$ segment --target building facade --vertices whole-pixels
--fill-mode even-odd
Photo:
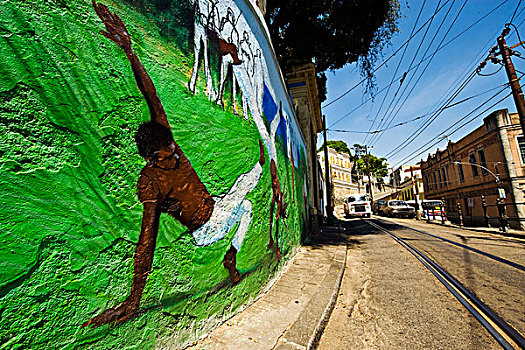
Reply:
[[[424,192],[424,188],[422,180],[421,168],[419,164],[414,165],[403,165],[392,171],[390,180],[391,194],[385,194],[384,199],[398,199],[408,201],[415,201],[417,196],[418,201],[424,200],[425,197]]]
[[[318,228],[318,223],[324,207],[322,203],[322,198],[320,192],[315,189],[319,188],[319,182],[316,150],[317,134],[322,130],[321,107],[317,85],[315,66],[312,63],[294,67],[286,76],[287,89],[289,90],[292,100],[294,111],[297,118],[299,129],[305,146],[304,150],[305,154],[296,154],[295,158],[299,159],[302,157],[306,162],[306,168],[308,176],[304,178],[305,183],[303,189],[304,202],[307,206],[307,210],[309,225],[308,231],[316,232]],[[289,155],[293,159],[294,155]]]
[[[419,164],[414,165],[403,165],[394,170],[393,172],[391,184],[395,187],[401,187],[401,184],[406,182],[407,180],[412,179],[412,177],[421,179],[421,169]]]
[[[352,178],[352,172],[353,162],[348,154],[340,153],[329,147],[328,148],[328,160],[330,171],[330,178],[332,190],[333,205],[342,204],[345,197],[351,194],[358,193],[361,188],[362,190],[361,183]],[[324,151],[320,150],[317,155],[322,169],[323,177],[325,176],[325,160]]]
[[[330,169],[330,178],[332,190],[333,205],[339,205],[344,202],[344,198],[351,194],[362,193],[366,193],[370,194],[370,184],[372,185],[373,195],[375,196],[385,190],[382,186],[378,185],[377,179],[375,175],[371,173],[370,178],[366,175],[356,173],[354,167],[354,162],[347,153],[340,153],[329,147],[328,148],[328,161]],[[321,149],[317,155],[324,177],[325,171],[324,150]]]
[[[449,220],[459,222],[460,212],[464,224],[477,226],[485,223],[482,201],[484,195],[487,206],[487,215],[491,224],[498,225],[498,211],[496,205],[497,198],[504,197],[510,227],[523,229],[525,222],[524,192],[525,186],[525,140],[519,122],[518,114],[511,114],[505,109],[496,111],[484,118],[482,125],[455,143],[450,141],[445,150],[438,150],[421,163],[422,175],[426,194],[428,199],[444,199]],[[504,194],[500,195],[500,189],[504,189]]]

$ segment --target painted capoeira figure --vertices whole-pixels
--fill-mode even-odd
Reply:
[[[130,63],[139,89],[145,98],[150,111],[151,121],[141,125],[136,134],[135,139],[139,153],[147,162],[140,174],[137,187],[138,197],[143,206],[143,216],[139,240],[135,250],[133,279],[129,296],[117,307],[108,309],[81,326],[98,326],[109,323],[120,323],[135,315],[139,309],[139,305],[153,259],[161,213],[167,213],[186,226],[193,237],[197,246],[208,246],[224,238],[235,225],[239,224],[231,246],[224,256],[223,265],[228,271],[233,284],[240,282],[240,274],[236,267],[236,254],[240,250],[251,219],[252,203],[244,198],[259,182],[265,160],[263,143],[259,140],[260,159],[249,172],[239,176],[227,194],[219,198],[212,197],[192,166],[189,160],[173,138],[165,111],[157,94],[154,84],[136,55],[132,50],[130,36],[124,24],[116,14],[110,12],[106,6],[93,1],[94,9],[104,24],[106,30],[101,33],[120,46],[125,52]]]
[[[270,228],[268,249],[276,248],[277,261],[281,260],[281,254],[278,235],[279,229],[279,219],[285,224],[287,204],[284,199],[277,171],[277,151],[274,143],[277,130],[283,117],[289,129],[288,119],[282,112],[282,105],[279,112],[271,122],[269,133],[263,118],[263,103],[265,86],[265,81],[269,81],[265,60],[257,40],[252,33],[248,24],[236,6],[233,0],[212,0],[191,0],[195,10],[194,33],[194,65],[192,75],[187,88],[195,94],[201,51],[204,58],[204,69],[206,81],[206,93],[209,99],[223,104],[223,91],[228,70],[231,65],[234,91],[232,95],[234,102],[234,114],[236,110],[235,98],[236,94],[235,89],[238,84],[242,95],[242,101],[244,116],[248,121],[248,110],[249,110],[263,140],[269,156],[271,177],[272,195],[269,224]],[[210,66],[209,51],[209,43],[213,44],[220,57],[221,65],[218,92],[214,90]],[[276,212],[275,241],[272,236],[273,216]],[[293,160],[293,155],[289,152],[292,159],[292,180],[294,189]]]

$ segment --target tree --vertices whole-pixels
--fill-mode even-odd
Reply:
[[[349,155],[352,157],[350,150],[345,142],[340,140],[335,141],[333,140],[328,140],[326,143],[327,146],[333,149],[337,152],[340,153],[344,153]],[[324,142],[323,144],[318,150],[318,152],[323,150],[324,148]]]
[[[367,161],[368,159],[370,169],[370,173],[375,174],[379,182],[383,182],[383,177],[388,176],[388,165],[386,162],[386,158],[379,158],[371,154],[363,154],[357,161],[357,166],[363,173],[367,173]]]
[[[388,163],[386,163],[386,158],[379,158],[369,153],[367,155],[365,146],[358,144],[354,144],[353,148],[356,150],[355,155],[355,160],[354,166],[352,172],[355,173],[360,172],[366,174],[368,170],[367,165],[367,161],[369,162],[370,172],[371,174],[375,174],[378,182],[383,182],[383,177],[388,176]]]
[[[325,71],[339,69],[347,64],[358,61],[361,72],[367,79],[367,92],[373,88],[373,72],[374,65],[385,45],[389,44],[392,37],[398,30],[397,21],[400,16],[400,5],[398,0],[267,0],[266,20],[277,56],[283,70],[288,71],[292,66],[313,62],[318,73],[318,84],[321,102],[326,99],[326,78]]]

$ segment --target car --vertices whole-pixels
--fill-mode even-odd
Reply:
[[[423,216],[426,217],[430,216],[430,217],[434,219],[437,217],[441,217],[441,210],[443,207],[443,202],[439,200],[424,200],[422,202]]]
[[[345,198],[344,203],[344,212],[346,217],[353,216],[359,216],[370,217],[372,213],[370,199],[368,195],[364,194],[353,194]]]
[[[404,200],[390,200],[383,204],[382,208],[383,214],[389,217],[407,217],[411,218],[415,217],[415,209],[407,204]]]
[[[383,200],[376,200],[378,201],[374,201],[372,205],[372,213],[378,215],[382,215],[382,213],[381,209],[382,205],[387,201]]]

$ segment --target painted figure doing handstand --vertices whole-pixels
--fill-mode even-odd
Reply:
[[[187,227],[198,246],[207,246],[223,239],[235,225],[239,223],[230,248],[223,258],[223,265],[228,271],[232,283],[239,283],[240,275],[236,267],[236,254],[240,249],[251,219],[252,203],[244,198],[258,183],[262,173],[262,167],[265,162],[263,143],[259,140],[260,159],[249,172],[239,176],[227,194],[216,200],[210,194],[182,150],[173,139],[165,111],[157,94],[154,84],[131,47],[130,36],[124,24],[116,14],[110,12],[106,6],[93,1],[94,9],[104,24],[106,31],[102,31],[103,35],[114,42],[123,49],[130,63],[139,89],[145,98],[150,111],[151,121],[141,125],[136,134],[135,138],[139,153],[147,162],[140,174],[137,187],[138,197],[143,206],[143,214],[140,237],[135,251],[133,279],[129,296],[117,307],[108,309],[81,326],[98,326],[109,323],[120,323],[135,315],[139,309],[139,305],[149,272],[151,268],[156,244],[161,213],[167,213]]]

